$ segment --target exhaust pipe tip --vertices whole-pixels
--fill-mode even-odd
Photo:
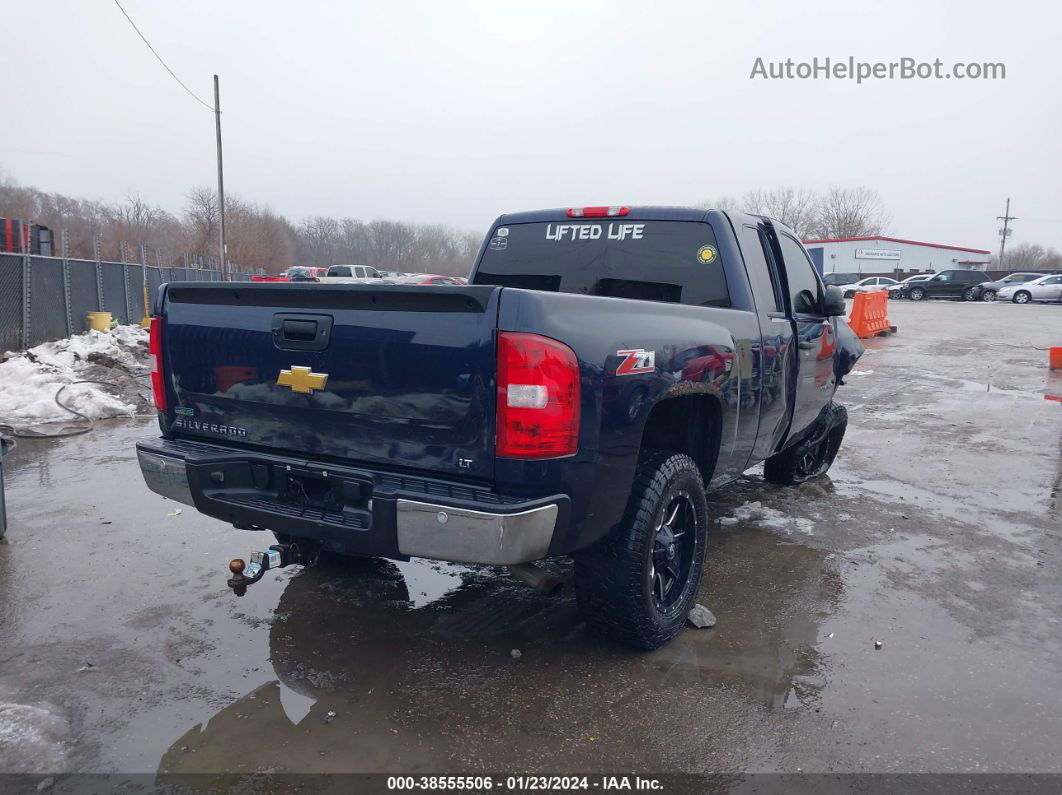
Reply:
[[[512,576],[535,590],[552,596],[558,593],[563,587],[563,580],[556,575],[534,564],[526,563],[508,566],[507,569]]]

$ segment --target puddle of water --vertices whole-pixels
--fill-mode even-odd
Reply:
[[[282,682],[277,681],[279,688],[279,699],[285,713],[293,725],[298,725],[309,713],[317,700],[309,696],[299,693]]]
[[[424,607],[441,599],[461,586],[464,574],[471,570],[470,567],[417,558],[408,561],[395,563],[405,582],[411,606],[415,609]]]

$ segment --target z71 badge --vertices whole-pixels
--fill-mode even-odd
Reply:
[[[655,352],[643,349],[617,350],[617,356],[625,357],[616,370],[616,376],[628,375],[651,372],[655,372]]]

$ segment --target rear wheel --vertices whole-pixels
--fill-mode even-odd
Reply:
[[[1022,291],[1016,292],[1013,298],[1013,302],[1017,304],[1028,304],[1031,300],[1031,294],[1027,291]]]
[[[920,287],[915,287],[910,290],[909,295],[911,300],[918,301],[924,300],[926,296],[925,289]]]
[[[641,462],[623,521],[602,541],[575,557],[575,590],[580,611],[589,626],[601,634],[639,648],[656,649],[671,639],[682,627],[695,598],[703,568],[707,534],[707,506],[702,479],[696,463],[686,454],[659,452],[648,454]]]
[[[994,302],[996,299],[996,292],[993,290],[985,290],[982,294],[982,300],[985,302]]]
[[[795,485],[819,476],[828,471],[840,448],[847,426],[847,409],[842,405],[832,402],[819,421],[819,425],[810,433],[808,439],[783,450],[768,459],[764,465],[764,479],[780,485]]]
[[[976,289],[972,287],[967,288],[963,294],[963,300],[971,302],[976,301],[977,299]]]

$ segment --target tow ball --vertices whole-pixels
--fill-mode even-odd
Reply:
[[[319,555],[319,548],[305,549],[296,544],[276,544],[263,551],[252,551],[249,565],[242,559],[233,559],[229,564],[229,569],[232,575],[226,582],[237,597],[245,595],[248,587],[261,579],[267,570],[281,568],[294,564],[309,566],[316,565]]]

